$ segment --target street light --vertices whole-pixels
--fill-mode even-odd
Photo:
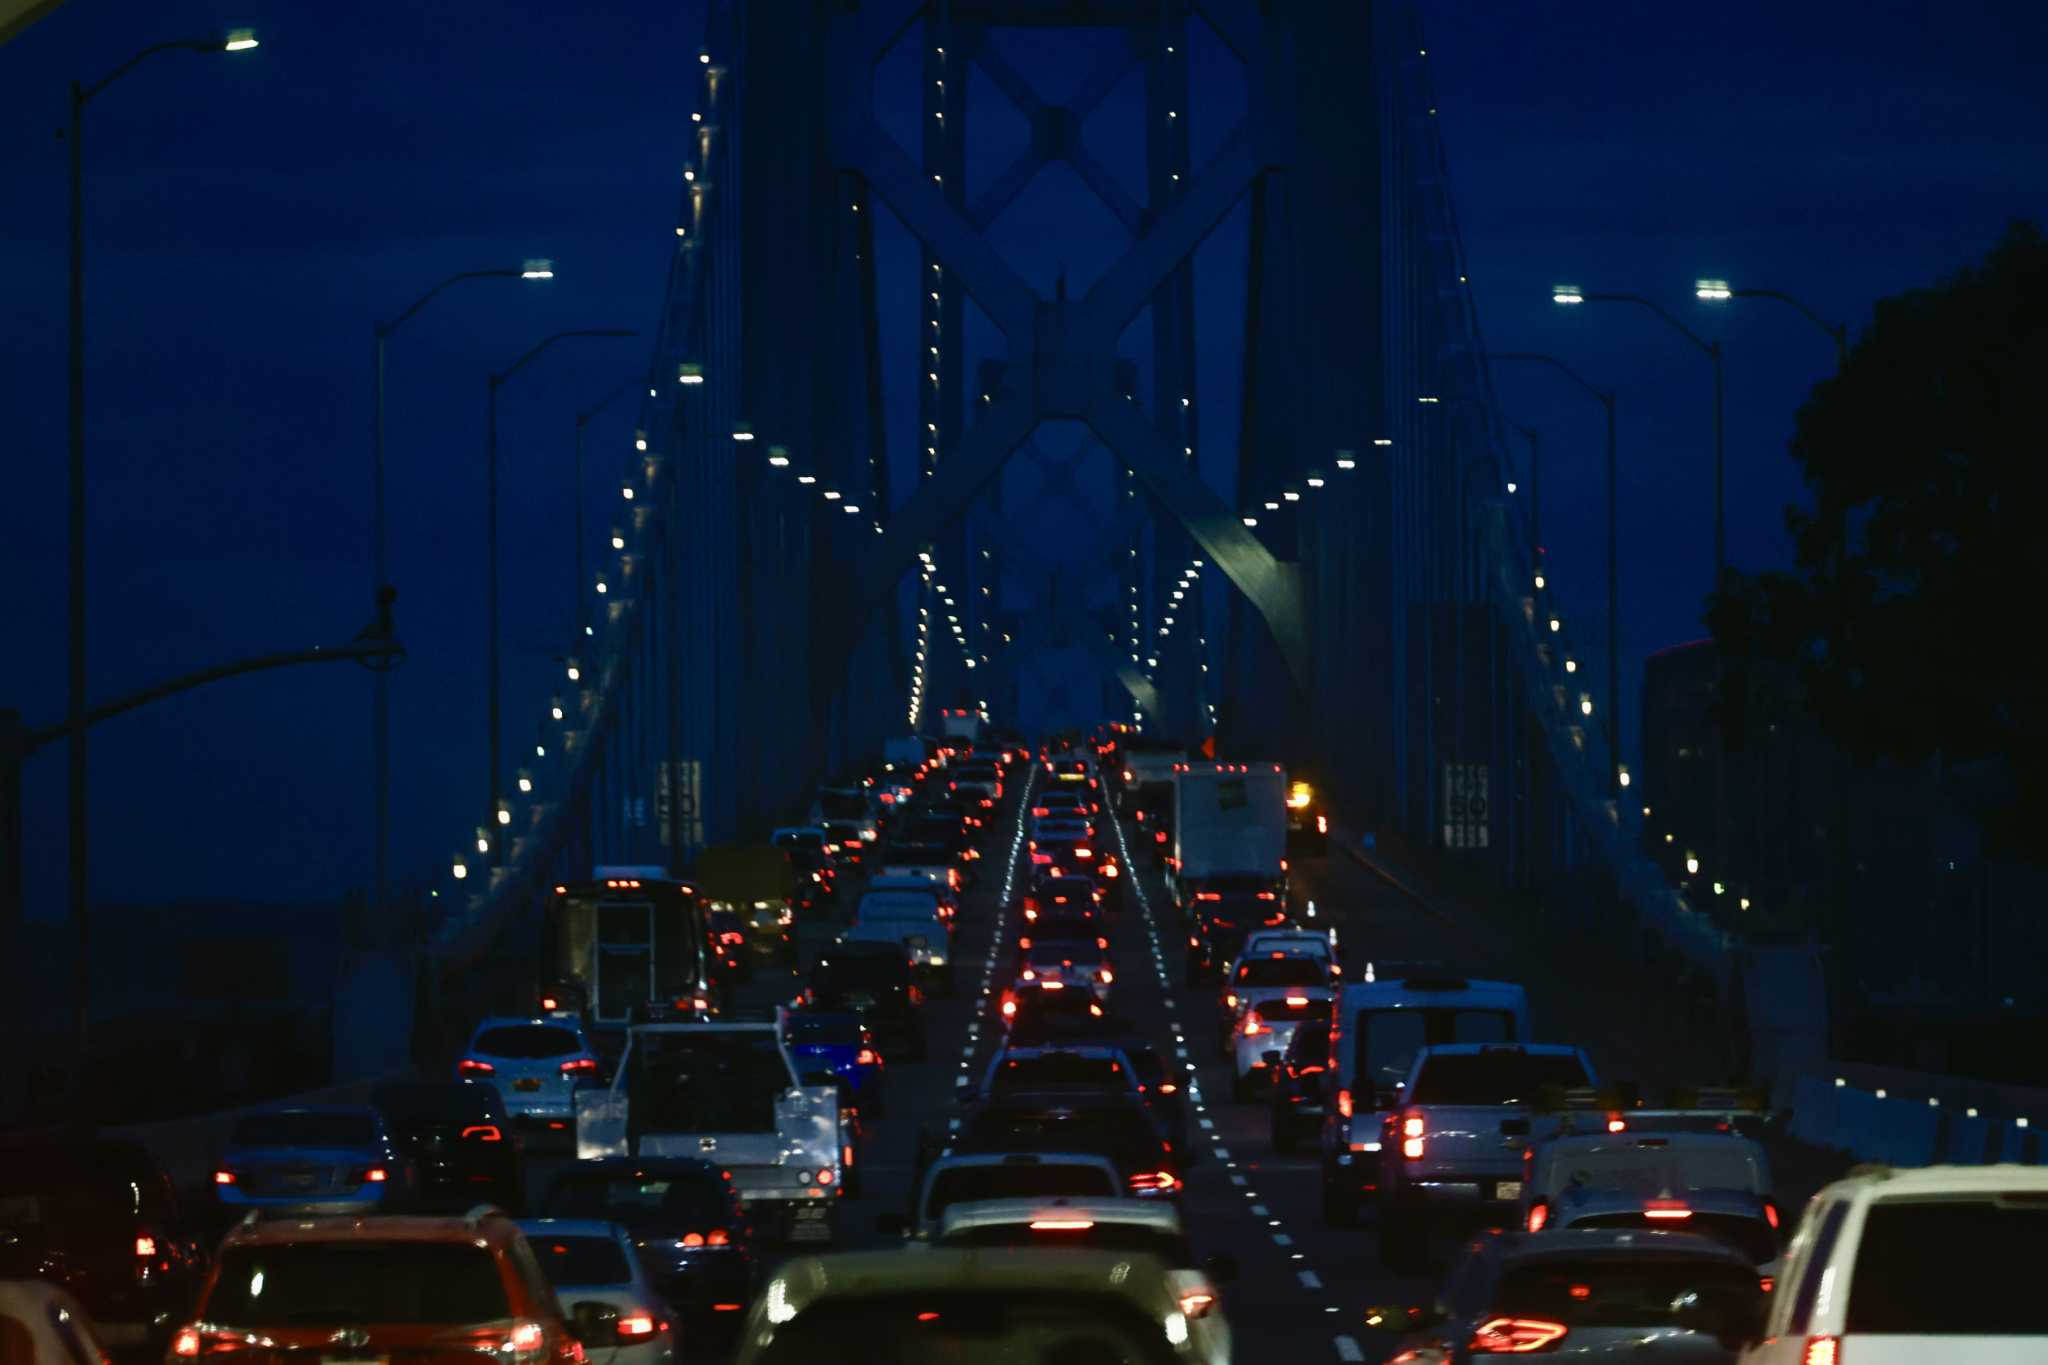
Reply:
[[[584,508],[584,477],[586,430],[589,423],[625,394],[638,387],[641,381],[636,378],[626,381],[590,407],[578,412],[575,419],[574,470],[574,491],[572,501],[574,560],[574,581],[572,639],[580,641],[588,632],[585,605],[585,586],[588,582],[585,555],[586,520]],[[613,549],[624,549],[624,538],[614,535]]]
[[[487,278],[552,279],[551,261],[529,259],[520,267],[487,268],[454,273],[433,286],[388,322],[374,323],[374,418],[372,476],[373,601],[384,589],[387,576],[387,537],[385,503],[386,393],[386,357],[388,340],[398,329],[447,288],[462,281]],[[389,679],[379,670],[373,678],[373,870],[372,923],[381,923],[388,902],[390,858],[390,714]]]
[[[1601,405],[1606,417],[1606,529],[1608,696],[1605,731],[1611,764],[1619,762],[1619,596],[1616,393],[1595,387],[1562,361],[1545,353],[1489,353],[1488,362],[1539,363],[1558,370]],[[1528,431],[1532,452],[1532,537],[1540,554],[1540,466],[1536,434]],[[1544,585],[1540,571],[1535,582],[1540,590]]]
[[[1828,335],[1835,345],[1838,373],[1846,361],[1847,336],[1846,325],[1826,322],[1818,313],[1796,298],[1782,291],[1771,289],[1731,288],[1725,280],[1696,280],[1695,295],[1701,301],[1720,302],[1742,298],[1766,298],[1784,303],[1797,311],[1816,327]]]
[[[486,502],[487,614],[487,657],[488,797],[485,810],[495,810],[500,798],[500,736],[501,710],[498,523],[497,392],[519,371],[554,343],[571,338],[629,338],[637,334],[631,329],[575,329],[552,334],[530,348],[506,369],[488,375]],[[578,583],[578,601],[583,590]]]
[[[1724,387],[1723,354],[1719,340],[1708,341],[1687,327],[1661,305],[1639,295],[1585,291],[1574,285],[1556,285],[1552,292],[1553,302],[1560,305],[1578,305],[1587,302],[1620,302],[1636,304],[1649,310],[1709,357],[1712,365],[1714,385],[1713,414],[1714,561],[1713,587],[1718,590],[1725,567],[1725,475],[1723,401]]]
[[[148,58],[169,51],[242,52],[258,46],[252,30],[236,29],[221,35],[159,43],[142,49],[93,85],[70,82],[67,140],[69,166],[68,407],[67,703],[69,909],[74,929],[78,1060],[82,1068],[89,1036],[89,811],[86,673],[86,480],[84,362],[83,116],[88,103]]]

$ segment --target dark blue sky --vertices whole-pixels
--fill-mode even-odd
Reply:
[[[560,276],[548,286],[479,282],[440,300],[395,341],[390,369],[393,569],[410,660],[397,683],[399,873],[423,874],[457,844],[481,796],[480,490],[485,373],[561,327],[651,327],[672,242],[700,22],[695,5],[540,6],[314,6],[270,0],[75,0],[0,51],[0,333],[0,610],[10,643],[7,698],[35,725],[60,717],[63,702],[64,288],[64,81],[98,76],[146,41],[254,25],[265,46],[243,57],[168,54],[135,71],[93,105],[87,135],[93,691],[99,697],[232,655],[349,636],[368,618],[367,510],[371,324],[449,271],[549,256]],[[1429,4],[1429,44],[1472,278],[1493,348],[1551,350],[1622,393],[1626,674],[1648,650],[1694,636],[1709,550],[1705,362],[1645,314],[1589,307],[1564,317],[1546,301],[1553,281],[1652,294],[1729,345],[1730,558],[1744,568],[1783,562],[1782,507],[1799,489],[1783,449],[1800,395],[1830,364],[1829,344],[1795,315],[1758,301],[1712,315],[1689,298],[1698,274],[1798,291],[1824,313],[1861,325],[1875,297],[1943,275],[1982,252],[2012,216],[2048,216],[2048,112],[2035,67],[2045,21],[2023,7],[1828,4],[1739,4],[1682,14],[1617,4]],[[241,681],[102,727],[94,745],[96,886],[105,898],[327,897],[367,876],[367,681],[337,668]],[[507,621],[508,738],[519,739],[545,696],[570,611],[567,503],[572,414],[644,367],[645,342],[587,342],[563,346],[521,376],[502,409],[508,598],[534,607]],[[1500,374],[1508,415],[1544,429],[1550,455],[1547,541],[1576,635],[1601,635],[1597,412],[1547,376]],[[1062,171],[1035,187],[1008,228],[1041,288],[1065,260],[1079,290],[1101,263],[1084,257],[1109,224]],[[53,916],[61,900],[62,758],[51,749],[28,772],[31,913]],[[592,491],[604,488],[631,440],[631,409],[593,426]],[[1234,394],[1210,390],[1205,457],[1226,464]],[[885,319],[906,352],[915,322],[902,310]],[[884,231],[884,264],[910,260],[908,243]],[[1073,76],[1033,76],[1051,97]]]

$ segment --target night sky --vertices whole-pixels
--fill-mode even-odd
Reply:
[[[369,619],[368,506],[372,324],[450,272],[552,257],[554,282],[476,281],[445,295],[393,341],[390,374],[392,572],[409,659],[395,686],[397,875],[404,881],[440,868],[482,803],[481,516],[485,375],[555,329],[652,326],[672,242],[702,17],[694,4],[400,6],[75,0],[0,50],[0,311],[1,611],[8,637],[5,698],[35,726],[62,718],[64,667],[64,329],[65,81],[96,78],[147,42],[252,25],[264,42],[253,54],[157,57],[94,101],[86,121],[92,682],[96,699],[232,656],[350,637]],[[1430,4],[1428,43],[1471,277],[1493,350],[1548,350],[1621,394],[1625,680],[1649,651],[1694,637],[1711,554],[1707,362],[1640,309],[1549,304],[1552,283],[1649,294],[1728,347],[1729,558],[1742,569],[1783,564],[1782,506],[1800,493],[1785,447],[1800,396],[1832,366],[1830,342],[1791,311],[1765,301],[1695,304],[1695,277],[1789,290],[1856,331],[1879,296],[1938,278],[1982,254],[2012,217],[2048,218],[2048,106],[2037,71],[2048,23],[2035,7],[1826,3],[1675,9],[1613,4]],[[368,681],[350,665],[237,681],[101,727],[94,739],[95,887],[100,899],[327,899],[368,879]],[[517,378],[501,409],[507,590],[508,741],[520,740],[545,698],[571,617],[569,486],[573,415],[646,367],[645,341],[565,342]],[[1505,368],[1495,378],[1508,417],[1545,433],[1547,544],[1569,626],[1597,670],[1602,608],[1599,411],[1559,377]],[[1029,279],[1049,293],[1061,263],[1083,288],[1109,221],[1063,174],[1037,187],[1010,222]],[[31,915],[53,919],[62,905],[62,746],[40,754],[28,772]],[[1230,357],[1204,349],[1205,464],[1231,464]],[[1203,265],[1200,324],[1234,346],[1233,278],[1229,224]],[[631,442],[632,406],[624,402],[591,427],[591,492],[605,490]],[[915,318],[898,305],[884,326],[907,364]],[[883,263],[909,259],[907,240],[884,233]]]

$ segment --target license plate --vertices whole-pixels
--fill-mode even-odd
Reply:
[[[321,1365],[389,1365],[389,1355],[351,1355],[347,1356],[323,1355],[321,1359]]]
[[[539,1090],[542,1082],[536,1078],[523,1078],[515,1081],[514,1087],[517,1092],[534,1092]]]
[[[283,1182],[288,1188],[297,1189],[312,1189],[318,1182],[318,1176],[310,1172],[296,1172],[286,1174]]]
[[[1495,1185],[1495,1198],[1502,1200],[1515,1200],[1521,1197],[1523,1185],[1521,1181],[1500,1181]]]

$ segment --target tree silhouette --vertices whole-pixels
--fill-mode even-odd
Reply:
[[[1982,262],[1939,284],[1882,301],[1839,375],[1818,384],[1801,409],[1791,447],[1813,494],[1814,510],[1787,509],[1798,566],[1794,572],[1730,577],[1709,605],[1708,623],[1729,666],[1722,710],[1739,746],[1744,662],[1767,659],[1796,667],[1813,714],[1832,740],[1857,759],[1943,760],[1995,849],[2041,861],[2048,796],[2048,435],[2048,242],[2032,224],[2016,223]]]

